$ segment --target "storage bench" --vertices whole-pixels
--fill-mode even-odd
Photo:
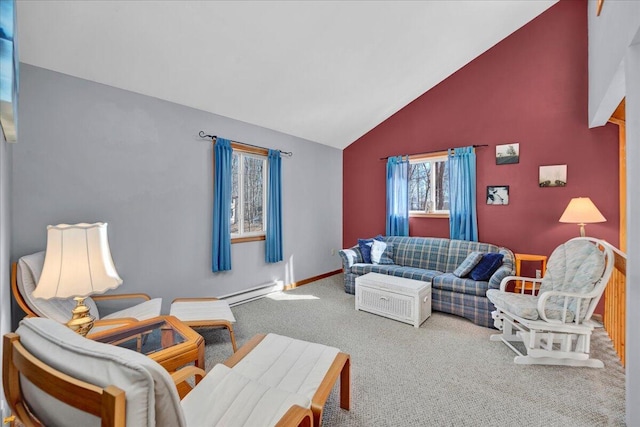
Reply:
[[[355,309],[369,312],[412,325],[417,328],[431,315],[431,283],[422,281],[375,273],[368,273],[355,279]]]

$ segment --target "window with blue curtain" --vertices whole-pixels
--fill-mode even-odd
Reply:
[[[387,162],[386,197],[387,214],[386,217],[386,235],[391,236],[409,236],[409,210],[408,181],[409,161],[408,156],[396,156],[394,157],[389,157]]]
[[[212,271],[215,272],[231,270],[231,240],[230,229],[231,207],[232,150],[230,141],[222,138],[217,138],[214,147],[214,185],[213,218],[212,247]]]
[[[476,156],[473,146],[453,149],[448,149],[449,175],[449,198],[450,238],[454,239],[472,241],[478,241],[478,233],[476,203]]]
[[[214,190],[212,254],[212,272],[231,270],[231,243],[265,240],[265,262],[274,263],[283,260],[282,238],[281,187],[281,159],[279,150],[273,150],[249,148],[245,150],[241,144],[236,144],[232,147],[231,141],[217,137],[214,147]]]

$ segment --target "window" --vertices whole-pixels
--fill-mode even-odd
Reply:
[[[264,240],[266,227],[266,204],[267,160],[266,156],[253,152],[244,151],[233,146],[232,168],[231,209],[230,226],[232,243],[255,240]]]
[[[439,155],[430,156],[414,156],[410,157],[409,172],[409,187],[408,191],[410,216],[429,215],[437,216],[449,214],[449,196],[448,159],[446,155]]]

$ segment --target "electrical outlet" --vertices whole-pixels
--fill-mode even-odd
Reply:
[[[331,254],[331,256],[335,256],[336,255],[336,251],[333,247],[330,252]]]
[[[537,279],[541,278],[541,271],[540,269],[536,269],[535,274],[536,274],[536,278],[539,278]]]

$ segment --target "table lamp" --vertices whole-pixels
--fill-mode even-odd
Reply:
[[[580,227],[580,236],[585,237],[585,225],[591,223],[606,222],[605,218],[591,200],[590,198],[586,197],[572,198],[558,222],[569,223],[577,223]]]
[[[56,298],[65,299],[73,297],[77,304],[72,311],[72,316],[67,326],[81,335],[85,336],[93,326],[95,318],[89,314],[89,308],[84,305],[85,298],[93,294],[103,293],[119,286],[122,282],[114,266],[109,247],[107,233],[107,223],[99,223],[91,224],[82,223],[73,225],[63,224],[47,227],[47,244],[42,274],[33,293],[33,297],[47,299]]]

